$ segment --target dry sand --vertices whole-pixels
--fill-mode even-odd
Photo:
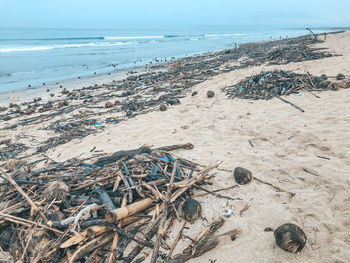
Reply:
[[[228,100],[220,90],[227,85],[233,85],[243,78],[259,72],[263,69],[275,69],[292,70],[302,73],[306,70],[315,75],[326,74],[333,77],[340,72],[350,77],[350,31],[341,34],[328,36],[326,43],[318,44],[344,56],[278,66],[256,67],[235,71],[217,76],[195,87],[199,94],[194,97],[188,96],[181,101],[181,105],[173,107],[164,112],[157,111],[142,115],[116,125],[108,125],[104,132],[89,136],[81,140],[75,140],[48,151],[48,155],[54,160],[61,161],[77,156],[86,157],[91,155],[90,151],[94,146],[106,153],[136,148],[144,144],[159,146],[190,142],[196,146],[192,151],[180,150],[174,153],[206,165],[222,161],[220,167],[231,170],[238,166],[246,167],[257,177],[296,194],[292,199],[286,193],[278,192],[269,186],[255,181],[247,185],[222,192],[222,194],[241,198],[237,201],[226,201],[209,195],[199,198],[203,206],[203,216],[210,222],[222,215],[225,209],[232,209],[233,214],[219,231],[221,233],[237,228],[241,231],[236,240],[232,242],[229,237],[222,237],[217,248],[188,262],[350,262],[350,89],[323,92],[318,94],[321,98],[317,98],[309,94],[289,96],[287,99],[304,109],[303,113],[277,99],[266,101]],[[308,238],[307,246],[299,255],[289,254],[276,246],[272,232],[264,232],[265,227],[276,228],[280,225],[288,222],[298,224],[305,232]],[[218,170],[211,189],[220,188],[236,184],[231,173]],[[185,234],[192,236],[208,223],[204,220],[191,226],[191,230],[185,230]],[[181,223],[177,223],[168,242],[170,245],[179,230]],[[206,98],[206,90],[213,90],[216,96],[211,99]],[[240,211],[248,205],[248,209],[240,215]],[[306,173],[303,169],[307,169],[315,174]],[[248,139],[252,142],[254,147],[249,144]],[[328,157],[328,160],[316,156]],[[178,247],[175,252],[179,252],[181,247]]]

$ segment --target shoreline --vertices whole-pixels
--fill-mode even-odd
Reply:
[[[181,100],[197,85],[219,75],[256,67],[267,68],[271,66],[281,65],[332,58],[338,54],[316,46],[323,42],[307,35],[294,38],[262,42],[243,44],[234,49],[228,49],[216,52],[183,58],[167,64],[152,65],[149,70],[126,76],[127,70],[115,73],[120,77],[118,81],[106,83],[105,75],[101,75],[101,85],[95,83],[97,76],[88,80],[90,85],[78,88],[73,82],[72,89],[62,88],[57,88],[55,94],[52,90],[42,93],[42,89],[38,89],[36,93],[31,92],[34,99],[18,104],[13,103],[8,107],[0,108],[1,129],[9,130],[29,127],[37,123],[41,124],[32,128],[44,130],[48,137],[37,143],[36,149],[32,149],[32,153],[37,154],[78,138],[83,138],[104,128],[102,124],[119,123],[143,114],[157,110],[161,107],[171,107],[181,104]],[[77,130],[72,134],[67,130],[60,127],[60,122],[67,123],[68,119]],[[83,85],[87,84],[85,79],[77,81]],[[42,117],[47,121],[41,122]],[[34,98],[40,95],[40,99]]]
[[[111,72],[85,76],[80,78],[74,78],[58,81],[54,81],[45,85],[42,85],[10,91],[0,92],[0,107],[6,107],[9,103],[13,102],[11,99],[11,92],[22,103],[26,103],[35,98],[40,97],[46,101],[50,99],[50,94],[60,92],[64,88],[71,90],[74,89],[81,89],[88,86],[97,85],[109,84],[113,82],[113,80],[118,81],[128,78],[128,71],[138,71],[138,74],[144,73],[151,70],[154,67],[165,67],[169,64],[185,58],[203,57],[207,54],[215,55],[228,49],[222,49],[210,52],[210,51],[197,54],[189,54],[189,56],[180,55],[174,61],[166,62],[160,62],[138,66],[128,67],[115,70]],[[248,42],[240,45],[251,44],[256,44],[271,43],[282,39],[272,39],[266,41],[266,40],[255,42]],[[329,32],[321,33],[315,35],[334,34],[343,32],[345,31],[333,31]],[[290,38],[291,39],[307,36],[308,35],[302,35],[302,36]],[[281,40],[287,40],[287,37]]]
[[[134,67],[125,68],[106,73],[104,73],[77,78],[68,79],[57,82],[49,83],[45,85],[36,86],[13,91],[0,93],[0,106],[4,107],[11,103],[11,93],[13,93],[21,102],[25,103],[30,101],[35,98],[40,97],[44,100],[50,100],[50,93],[57,93],[61,92],[64,88],[69,90],[80,89],[84,87],[96,85],[101,85],[115,81],[119,81],[124,79],[128,77],[130,71],[137,71],[136,75],[137,74],[141,74],[147,72],[147,66],[138,66]]]
[[[36,201],[46,196],[39,191],[55,180],[74,180],[67,200],[80,195],[89,196],[97,186],[105,190],[108,196],[126,198],[124,183],[120,176],[138,175],[147,176],[153,173],[153,164],[134,173],[134,164],[147,162],[147,157],[138,152],[137,159],[128,164],[129,157],[117,161],[113,158],[123,151],[148,147],[152,149],[173,145],[191,145],[186,149],[177,148],[171,155],[206,167],[220,166],[205,178],[211,181],[209,185],[200,184],[201,188],[191,190],[189,194],[201,204],[201,218],[184,228],[184,220],[177,220],[175,215],[164,224],[167,234],[166,244],[177,244],[172,255],[180,254],[192,242],[184,236],[195,237],[209,224],[222,217],[225,222],[215,234],[219,245],[187,262],[227,262],[229,258],[239,262],[287,262],[347,262],[350,257],[348,230],[349,226],[350,158],[350,135],[350,115],[348,109],[350,102],[350,31],[329,36],[325,41],[317,41],[304,37],[257,44],[249,43],[238,48],[201,56],[181,59],[168,65],[163,72],[153,71],[130,76],[114,83],[71,90],[44,101],[31,102],[0,111],[0,167],[14,179],[20,181],[26,180],[42,185],[21,184],[22,188],[44,212],[46,203]],[[272,231],[285,223],[297,224],[307,236],[306,247],[297,254],[288,253],[278,247]],[[230,98],[227,90],[236,91],[242,85],[247,90],[269,74],[273,76],[260,87],[262,99],[242,99],[243,95]],[[294,80],[295,92],[291,88],[289,94],[280,94],[268,100],[264,99],[264,91],[273,92],[273,82],[282,87]],[[237,167],[248,169],[254,178],[246,184],[238,185],[232,171]],[[336,89],[319,89],[323,73],[332,83],[349,83]],[[96,251],[105,255],[111,250],[113,235],[106,234],[110,239],[102,250],[89,251],[87,256]],[[142,251],[143,262],[150,262],[152,250],[146,247]],[[29,218],[29,208],[23,216],[23,211],[3,211],[13,216]],[[62,261],[70,257],[64,250],[51,255]],[[122,252],[121,258],[125,258],[137,243],[131,242]],[[72,213],[55,202],[55,208],[67,217]],[[3,221],[2,229],[18,229],[17,224]],[[95,165],[107,160],[112,161],[105,171]],[[9,195],[8,190],[13,186],[3,183],[5,200]],[[300,107],[301,111],[280,100],[279,96]],[[87,230],[83,223],[88,222],[82,217],[79,232]],[[299,87],[297,80],[317,87]],[[45,235],[45,240],[54,241],[57,236]],[[134,184],[139,185],[141,178],[132,176]],[[170,251],[161,245],[160,251],[166,255]],[[103,219],[105,213],[98,213],[94,219]],[[136,191],[132,191],[136,201],[141,199]],[[165,167],[158,170],[170,172],[167,162]],[[21,248],[20,239],[12,239]],[[14,251],[6,246],[4,251],[10,253]],[[147,233],[149,228],[143,227],[141,233]],[[80,246],[92,240],[85,238]],[[154,185],[163,194],[163,187]],[[295,75],[291,80],[285,72]],[[342,72],[342,80],[335,79]],[[16,191],[10,197],[18,198]],[[142,192],[149,191],[141,185]],[[116,182],[120,183],[114,192]],[[33,227],[24,225],[21,229]],[[61,230],[70,229],[68,225]],[[127,230],[135,228],[133,224]]]

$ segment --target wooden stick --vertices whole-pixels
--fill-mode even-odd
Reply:
[[[154,247],[153,243],[149,241],[145,240],[144,240],[140,238],[135,235],[133,235],[127,231],[111,223],[105,222],[104,225],[106,225],[108,227],[113,229],[119,233],[119,234],[124,235],[131,239],[135,241],[135,242],[153,249]]]
[[[107,212],[105,216],[105,220],[110,223],[113,223],[118,221],[129,216],[146,209],[147,208],[151,206],[154,202],[151,198],[147,198],[129,205],[128,206],[119,208],[112,211]]]
[[[43,213],[39,208],[30,198],[23,190],[15,181],[13,178],[6,173],[0,168],[0,171],[6,178],[16,189],[27,201],[31,206],[32,210],[31,212],[33,213],[37,213],[37,211],[46,224],[48,223],[48,221],[46,217]]]
[[[199,181],[200,181],[206,177],[210,171],[218,167],[220,163],[217,163],[217,164],[209,166],[199,173],[190,179],[184,181],[184,183],[181,188],[176,191],[175,192],[172,196],[170,200],[171,203],[175,201],[179,196],[185,192],[194,184]]]
[[[196,188],[204,191],[208,194],[210,194],[218,198],[226,199],[235,201],[238,200],[243,200],[240,198],[233,198],[229,196],[225,196],[220,194],[215,193],[214,191],[210,191],[200,186],[195,185],[194,187]],[[237,184],[236,186],[238,186]]]
[[[103,234],[107,231],[107,228],[105,226],[97,225],[98,226],[93,226],[79,233],[79,235],[74,236],[71,238],[67,240],[58,247],[63,248],[67,248],[73,245],[77,244],[81,242],[88,237],[95,237],[99,236]]]
[[[155,148],[154,150],[167,151],[173,151],[179,149],[185,149],[190,150],[194,148],[194,145],[190,143],[185,143],[187,144],[182,144],[167,146]]]
[[[131,263],[142,250],[145,247],[142,245],[137,245],[129,254],[123,262],[124,263]],[[148,233],[147,232],[146,236],[145,236],[147,240],[151,240],[156,233],[157,233],[160,223],[160,218],[158,218],[158,219],[153,225],[150,229]]]
[[[97,193],[99,196],[99,197],[103,204],[107,204],[106,205],[109,210],[115,210],[116,208],[114,204],[110,198],[107,192],[102,188],[96,185],[95,184],[94,189]]]
[[[83,189],[102,181],[114,178],[116,176],[114,175],[110,175],[112,176],[102,177],[104,178],[99,178],[91,182],[85,184],[81,186],[71,189],[71,192],[78,191]]]
[[[295,193],[290,192],[282,189],[281,188],[270,183],[262,180],[263,179],[260,179],[254,176],[253,178],[257,181],[259,182],[270,186],[281,192],[283,192],[288,193],[291,197],[295,196]]]
[[[277,96],[277,98],[286,103],[289,104],[295,108],[302,112],[305,112],[303,109],[296,105],[284,99],[279,96]]]
[[[159,229],[158,230],[156,242],[152,255],[150,262],[151,263],[156,263],[158,258],[159,250],[161,242],[161,238],[162,239],[164,234],[164,230],[165,222],[167,218],[168,212],[169,203],[171,195],[171,187],[174,181],[174,179],[177,167],[177,162],[176,162],[173,167],[170,182],[167,188],[167,194],[165,202],[165,208],[164,208],[162,217]]]
[[[114,252],[118,245],[119,237],[119,233],[116,231],[115,230],[113,241],[111,247],[111,251],[109,255],[108,262],[109,263],[113,263],[114,257],[116,262],[117,259],[117,256],[113,256],[116,254]],[[125,199],[124,197],[122,201],[121,207],[125,207],[127,203],[126,196],[124,195]],[[118,227],[121,227],[122,223],[123,222],[119,222]]]
[[[167,256],[168,259],[170,259],[175,248],[183,233],[185,225],[186,225],[186,222],[184,222],[176,238],[173,243],[169,252]]]
[[[219,189],[218,189],[211,191],[206,192],[201,194],[197,194],[192,196],[193,198],[196,197],[204,196],[209,194],[218,192],[232,189],[239,186],[240,185],[235,184],[237,185],[234,185],[227,187]],[[228,172],[232,172],[231,170]]]
[[[303,170],[304,171],[310,174],[317,176],[319,176],[319,175],[306,169],[307,168],[302,168]]]
[[[6,214],[0,212],[0,217],[8,221],[24,225],[28,227],[35,226],[47,229],[54,232],[58,234],[62,234],[63,232],[51,227],[29,220]]]
[[[112,240],[113,236],[111,235],[106,234],[98,237],[92,240],[76,250],[75,252],[69,260],[69,263],[73,263],[77,261],[77,260],[81,258],[85,255],[98,248],[105,245],[106,244]]]
[[[331,160],[329,159],[331,158],[327,157],[317,155],[315,156],[322,159]]]

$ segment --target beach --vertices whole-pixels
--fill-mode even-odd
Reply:
[[[305,46],[316,50],[307,50],[303,61],[293,56],[274,60],[272,64],[260,58],[261,54],[305,39],[275,41],[240,47],[236,56],[235,49],[181,59],[169,64],[161,64],[133,74],[120,73],[89,82],[52,89],[44,95],[36,93],[29,104],[20,105],[26,99],[19,97],[18,107],[7,108],[7,101],[0,106],[5,107],[0,113],[0,142],[11,141],[8,152],[0,162],[3,168],[10,158],[29,162],[45,157],[47,161],[64,162],[73,158],[87,159],[122,150],[136,149],[143,145],[154,147],[176,144],[192,143],[195,147],[191,150],[175,150],[174,154],[205,166],[220,163],[210,186],[205,186],[209,191],[235,185],[232,171],[237,167],[243,167],[251,171],[252,175],[285,191],[280,191],[257,180],[220,193],[240,200],[231,200],[211,195],[196,198],[202,205],[202,217],[183,232],[188,236],[193,236],[228,210],[233,211],[217,234],[221,234],[236,228],[240,232],[233,242],[228,235],[219,237],[219,246],[187,262],[347,262],[350,257],[349,219],[350,195],[350,139],[350,87],[333,90],[294,93],[284,98],[301,108],[304,113],[278,99],[262,100],[228,99],[224,90],[245,79],[264,71],[280,70],[315,76],[326,74],[331,80],[340,73],[345,76],[345,81],[350,79],[350,31],[335,34],[319,35],[320,42]],[[268,227],[275,229],[283,223],[294,223],[301,227],[307,236],[306,247],[298,254],[288,253],[276,246],[273,233],[263,231]],[[183,223],[176,220],[167,243],[172,244]],[[175,249],[174,254],[180,253],[189,240],[184,238]],[[209,90],[216,94],[211,98],[206,97]],[[166,111],[158,110],[161,105],[166,105]],[[41,101],[31,102],[36,97],[41,97]],[[195,190],[194,194],[200,194],[202,190]],[[149,255],[144,262],[151,261]]]

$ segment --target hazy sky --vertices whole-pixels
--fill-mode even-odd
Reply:
[[[350,0],[254,0],[214,0],[210,1],[206,0],[126,0],[121,1],[115,0],[0,0],[0,27],[37,27],[52,28],[111,28],[115,29],[140,28],[157,28],[161,29],[172,28],[190,28],[212,26],[239,26],[243,25],[252,26],[259,25],[288,27],[321,26],[350,26]]]

